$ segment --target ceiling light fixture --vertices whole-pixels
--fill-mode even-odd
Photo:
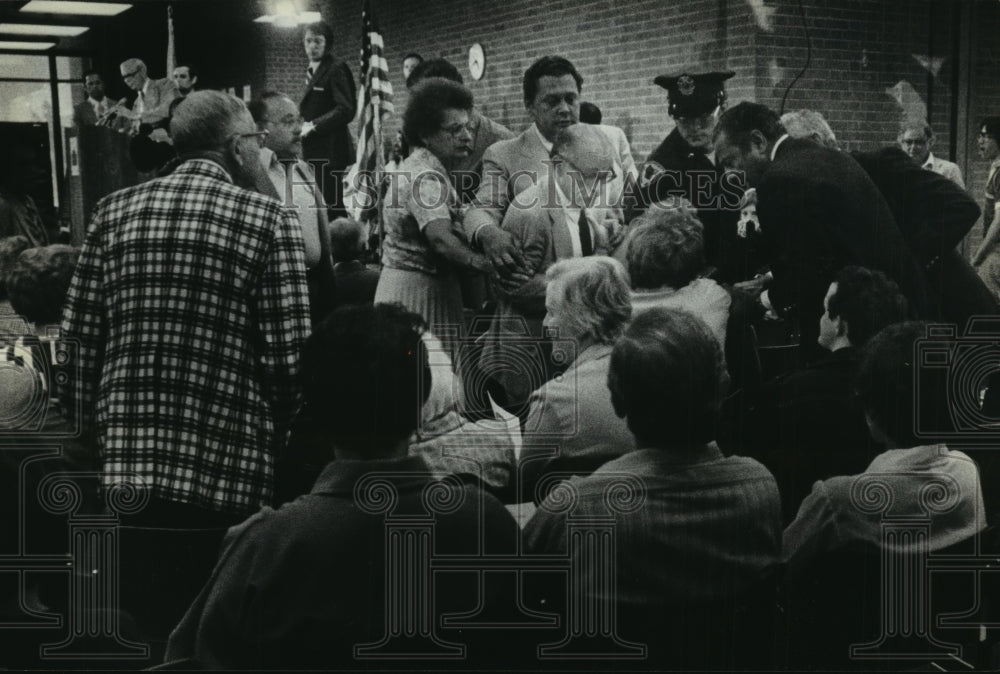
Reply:
[[[50,49],[57,45],[53,42],[37,42],[15,41],[8,41],[0,40],[0,50],[14,50],[37,51],[42,51]]]
[[[21,12],[52,14],[64,14],[94,16],[115,16],[131,8],[133,4],[104,2],[86,2],[70,0],[32,0],[20,8]]]
[[[0,33],[12,35],[32,35],[66,37],[74,37],[82,34],[89,30],[89,27],[83,26],[71,26],[47,24],[30,24],[0,23]]]

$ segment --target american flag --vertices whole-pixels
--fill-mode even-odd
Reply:
[[[376,219],[378,177],[384,166],[381,148],[382,143],[381,120],[383,115],[393,112],[392,87],[389,79],[387,63],[383,54],[383,40],[371,11],[369,0],[365,0],[362,12],[362,41],[359,98],[358,107],[361,112],[355,163],[347,177],[350,185],[363,185],[355,195],[353,213],[358,220],[371,222]]]

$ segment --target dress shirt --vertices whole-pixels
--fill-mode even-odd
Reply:
[[[960,168],[955,163],[935,157],[931,151],[928,155],[927,160],[923,163],[922,168],[935,172],[951,180],[964,189],[965,186]]]
[[[298,159],[291,166],[291,183],[288,184],[289,171],[287,167],[288,161],[282,162],[271,149],[265,147],[260,150],[260,157],[262,165],[265,169],[283,204],[294,211],[301,225],[305,251],[306,266],[311,269],[317,266],[321,260],[322,252],[320,239],[316,189],[311,166]]]
[[[563,219],[568,230],[573,249],[573,257],[579,257],[583,255],[582,244],[580,234],[580,215],[582,209],[573,205],[570,200],[563,192],[557,180],[552,180],[555,190],[557,202],[561,208],[564,215]],[[594,209],[586,209],[588,223],[590,227],[592,248],[596,250],[598,246],[598,239],[595,225],[596,217]]]

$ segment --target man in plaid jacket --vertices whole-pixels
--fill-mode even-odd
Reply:
[[[248,109],[239,99],[218,91],[193,92],[173,117],[172,134],[181,162],[170,175],[112,194],[98,203],[68,296],[63,323],[65,338],[79,341],[79,373],[64,384],[67,408],[79,410],[82,429],[93,434],[103,467],[105,490],[117,483],[140,482],[152,498],[140,515],[142,523],[161,526],[224,526],[258,510],[272,499],[274,460],[286,442],[289,423],[299,403],[298,361],[310,324],[303,239],[296,215],[275,200],[243,187],[269,184],[259,162],[260,138]]]

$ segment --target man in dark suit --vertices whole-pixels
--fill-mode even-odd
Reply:
[[[872,336],[888,325],[907,320],[908,306],[897,285],[880,272],[850,265],[839,271],[824,297],[824,312],[819,321],[819,344],[825,354],[823,358],[767,383],[756,391],[743,393],[746,409],[737,444],[723,447],[725,451],[755,458],[764,464],[776,478],[782,498],[785,524],[790,522],[815,481],[839,475],[861,473],[879,450],[870,435],[860,403],[853,394],[854,379],[862,348]]]
[[[99,119],[110,111],[114,106],[105,95],[105,87],[102,76],[96,71],[91,70],[85,73],[83,81],[87,97],[84,101],[74,107],[74,113],[73,117],[74,123],[77,127],[91,126],[96,125]]]
[[[980,218],[980,208],[964,189],[943,175],[924,169],[899,148],[893,146],[874,151],[852,153],[854,157],[870,176],[886,199],[899,227],[923,269],[928,292],[930,317],[957,325],[961,333],[971,316],[996,314],[998,310],[996,299],[969,263],[955,248]]]
[[[802,356],[808,359],[817,357],[818,318],[823,314],[823,298],[836,271],[850,264],[881,270],[897,283],[918,317],[927,315],[926,290],[921,270],[878,188],[860,165],[847,154],[820,146],[811,141],[789,138],[776,113],[762,105],[744,102],[723,113],[716,128],[714,145],[718,163],[727,169],[742,172],[746,185],[757,189],[757,215],[760,223],[762,256],[769,265],[774,278],[761,296],[762,304],[782,315],[795,315],[799,321]]]
[[[336,60],[330,52],[333,40],[332,30],[325,24],[320,22],[306,26],[304,37],[305,52],[310,61],[306,76],[307,87],[300,104],[300,111],[305,121],[302,131],[303,145],[303,158],[316,166],[323,194],[332,217],[344,215],[341,180],[343,170],[354,162],[354,149],[348,126],[356,114],[356,92],[354,80],[349,68],[344,62]]]

